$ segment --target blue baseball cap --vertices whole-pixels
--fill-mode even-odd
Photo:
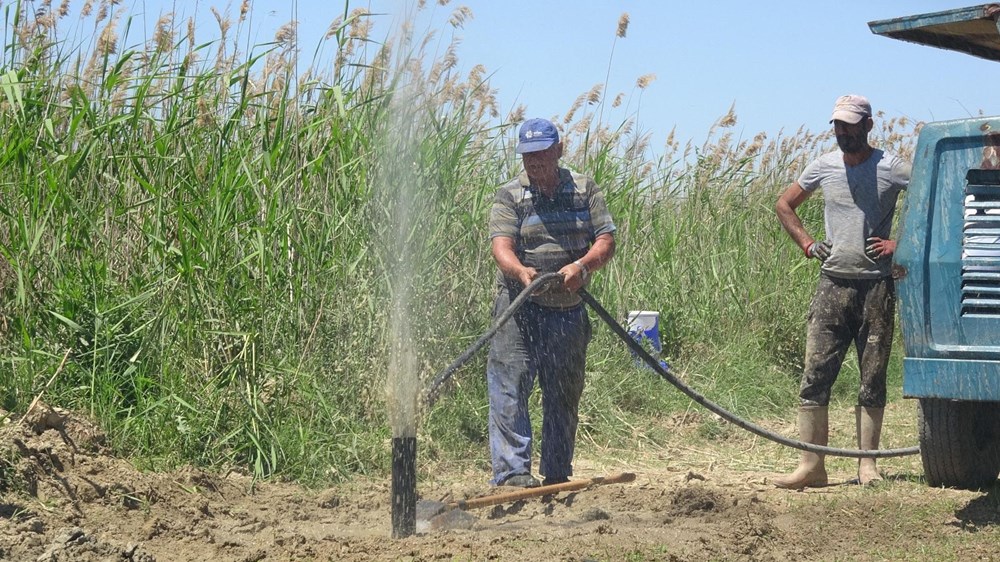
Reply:
[[[536,118],[525,121],[522,125],[519,132],[519,141],[515,151],[518,154],[530,153],[544,150],[548,148],[559,141],[559,134],[554,124],[546,119]]]

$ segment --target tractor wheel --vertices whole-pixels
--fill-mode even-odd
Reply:
[[[924,471],[929,485],[969,489],[980,489],[994,484],[1000,472],[1000,402],[980,402],[925,398],[919,400],[919,440]]]

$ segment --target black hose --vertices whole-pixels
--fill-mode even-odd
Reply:
[[[863,450],[826,447],[784,437],[741,418],[719,406],[685,384],[672,374],[669,367],[662,365],[654,358],[585,290],[581,289],[578,293],[627,346],[664,379],[697,403],[728,421],[759,436],[788,447],[834,456],[857,458],[886,458],[919,454],[919,447],[878,450]],[[516,312],[537,289],[563,276],[559,273],[547,273],[538,277],[522,291],[484,334],[452,363],[433,378],[423,399],[426,409],[430,409],[440,396],[442,384],[492,338],[495,334]]]
[[[664,367],[630,336],[624,328],[586,291],[582,289],[578,292],[583,299],[611,328],[626,345],[640,357],[663,378],[693,400],[707,409],[734,424],[757,435],[785,446],[826,455],[856,458],[886,458],[919,454],[919,447],[913,447],[900,449],[868,450],[845,449],[822,446],[786,438],[739,417],[711,401],[676,378],[670,371],[669,367]]]
[[[561,281],[564,276],[560,273],[547,273],[539,276],[531,283],[512,301],[504,312],[499,316],[490,329],[486,332],[447,367],[433,378],[424,397],[424,402],[427,409],[431,408],[440,396],[442,384],[459,368],[463,365],[492,338],[495,334],[538,289],[557,279]]]

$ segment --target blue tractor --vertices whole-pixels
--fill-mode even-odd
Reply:
[[[930,123],[921,129],[916,148],[911,182],[902,206],[895,263],[904,349],[903,396],[919,399],[919,439],[924,472],[929,485],[976,489],[995,484],[1000,470],[1000,116]],[[868,23],[873,33],[898,39],[967,53],[1000,62],[1000,3]]]

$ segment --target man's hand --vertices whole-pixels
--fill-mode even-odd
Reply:
[[[589,276],[589,272],[582,266],[575,262],[573,262],[560,269],[559,273],[563,274],[563,285],[566,290],[572,293],[577,291],[585,285]]]
[[[519,270],[518,275],[518,281],[525,287],[529,286],[538,276],[538,271],[534,268],[528,267],[524,267]],[[542,287],[542,293],[546,287]]]
[[[825,262],[830,256],[832,252],[832,245],[827,241],[814,241],[806,250],[806,256],[809,258],[814,258],[818,259],[822,262]]]
[[[883,239],[876,237],[871,237],[866,240],[865,254],[868,258],[874,261],[883,258],[890,257],[894,254],[896,247],[896,242],[892,240]]]

